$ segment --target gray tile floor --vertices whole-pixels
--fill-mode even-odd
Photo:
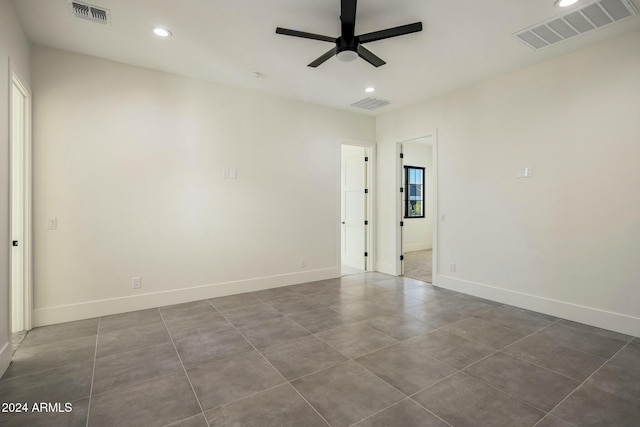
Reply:
[[[427,250],[404,252],[404,276],[418,280],[421,280],[430,283],[432,282],[432,259],[433,255],[431,249]]]
[[[0,412],[0,426],[351,426],[569,426],[640,426],[640,339],[441,289],[413,279],[366,273],[336,279],[38,328],[29,333],[0,382],[1,402],[71,402],[72,412],[13,414]]]

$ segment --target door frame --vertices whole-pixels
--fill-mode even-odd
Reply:
[[[376,232],[375,210],[376,202],[376,196],[375,179],[373,179],[376,175],[376,143],[369,141],[350,139],[342,139],[337,149],[338,162],[337,175],[337,213],[336,217],[337,231],[336,260],[338,273],[340,273],[341,267],[341,237],[342,230],[341,219],[342,189],[341,177],[342,163],[342,158],[341,153],[342,145],[346,145],[362,147],[368,149],[367,175],[365,184],[368,191],[368,199],[365,213],[368,220],[368,225],[366,229],[366,239],[365,250],[368,254],[366,261],[367,271],[376,271],[376,250],[375,246]]]
[[[403,160],[400,155],[403,151],[403,144],[411,142],[419,139],[432,138],[432,184],[433,198],[432,215],[433,219],[432,224],[433,247],[432,254],[432,284],[436,286],[437,282],[439,242],[438,235],[439,224],[440,220],[438,216],[438,136],[437,129],[421,134],[403,138],[396,143],[396,228],[396,251],[395,270],[397,276],[402,276],[404,272],[403,269],[404,262],[399,258],[404,255],[403,249],[402,234],[403,230],[400,224],[404,220],[403,216],[404,202],[404,194],[398,190],[404,186],[404,175]]]
[[[10,146],[9,150],[10,162],[10,229],[12,236],[14,221],[13,215],[14,181],[13,173],[15,167],[13,159],[14,146],[13,101],[14,91],[18,90],[24,97],[24,127],[23,168],[22,172],[23,178],[23,222],[22,239],[19,243],[20,252],[23,259],[23,265],[22,302],[19,315],[22,322],[22,330],[31,330],[32,324],[33,290],[32,259],[32,124],[32,104],[30,91],[22,82],[19,77],[12,69],[10,63],[9,82],[9,95],[10,99],[9,112],[9,124]],[[13,264],[14,250],[12,246],[11,250],[10,275],[10,299],[9,305],[11,330],[14,329],[13,321],[14,312],[13,295],[14,291],[13,274]]]

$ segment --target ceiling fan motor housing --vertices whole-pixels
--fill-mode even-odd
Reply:
[[[358,37],[353,37],[348,41],[343,37],[339,37],[336,41],[337,53],[345,51],[352,51],[357,52],[357,47],[359,43]]]

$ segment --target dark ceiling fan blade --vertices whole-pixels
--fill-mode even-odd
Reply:
[[[355,27],[357,4],[357,0],[341,0],[341,14],[340,16],[342,33],[342,37],[347,40],[351,40],[355,34]]]
[[[337,38],[305,32],[277,27],[276,29],[276,33],[279,34],[291,36],[323,41],[335,43]]]
[[[418,23],[409,24],[374,32],[369,33],[358,36],[359,42],[362,43],[366,43],[388,38],[399,36],[416,32],[422,31],[423,27],[421,22],[416,22]]]
[[[334,46],[334,48],[330,50],[309,64],[307,65],[310,67],[316,68],[317,67],[328,60],[329,59],[336,55],[336,50],[337,50]]]
[[[363,59],[376,67],[379,67],[385,64],[386,64],[386,62],[362,46],[358,46],[357,51],[358,55]]]

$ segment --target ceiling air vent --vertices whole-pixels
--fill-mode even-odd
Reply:
[[[375,110],[383,107],[391,103],[389,101],[372,97],[368,97],[361,100],[351,104],[351,106],[368,110]]]
[[[557,43],[590,31],[630,17],[639,14],[630,0],[596,0],[582,7],[572,10],[565,14],[528,28],[513,35],[529,46],[537,50]]]
[[[110,25],[110,14],[109,10],[84,3],[74,1],[69,3],[72,14],[77,17],[99,23],[106,25]]]

